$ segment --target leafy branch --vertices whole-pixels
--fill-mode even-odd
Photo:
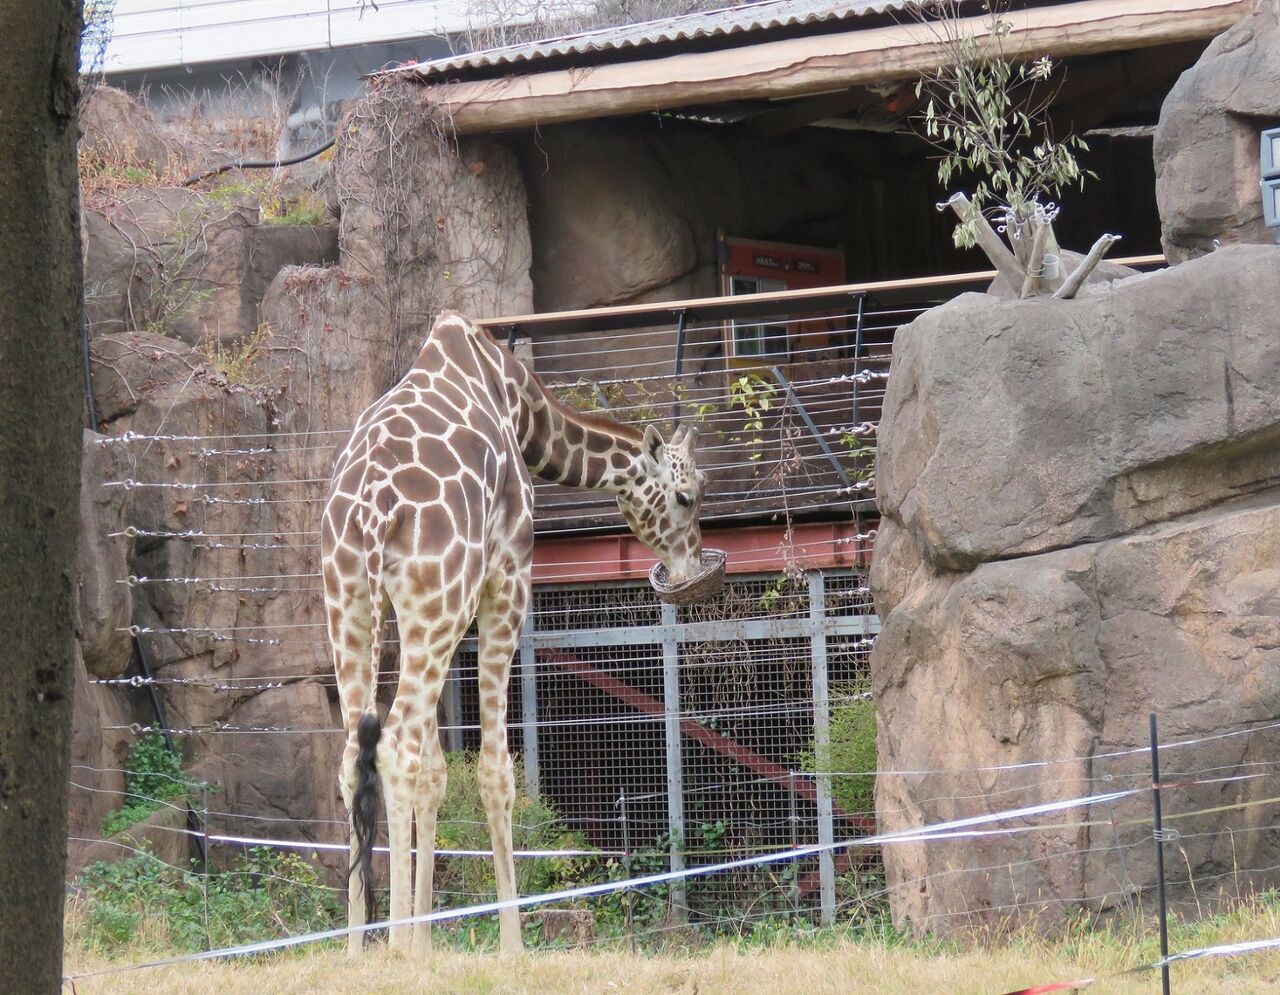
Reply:
[[[1083,189],[1086,180],[1097,176],[1080,164],[1077,154],[1089,151],[1088,143],[1078,135],[1055,136],[1047,113],[1062,83],[1055,64],[1047,55],[1031,61],[1012,61],[1005,48],[1014,28],[1007,1],[989,4],[979,32],[972,32],[973,19],[961,16],[961,0],[937,0],[914,9],[918,19],[933,35],[941,55],[939,67],[922,75],[914,88],[925,106],[919,118],[923,137],[939,152],[938,177],[944,186],[963,176],[974,184],[968,195],[955,195],[941,207],[952,207],[960,218],[952,236],[958,248],[981,247],[1024,297],[1042,290],[1042,278],[1056,279],[1043,271],[1043,257],[1059,252],[1051,226],[1059,211],[1054,199],[1071,186]],[[995,231],[1003,232],[1010,248],[1006,248]]]

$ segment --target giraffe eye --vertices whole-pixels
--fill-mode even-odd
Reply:
[[[679,505],[686,508],[691,506],[691,498],[685,492],[676,492],[675,497],[676,500]]]

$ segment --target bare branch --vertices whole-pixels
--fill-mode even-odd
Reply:
[[[1104,234],[1094,244],[1084,259],[1069,276],[1053,297],[1056,300],[1072,299],[1112,245],[1121,240],[1121,235]]]

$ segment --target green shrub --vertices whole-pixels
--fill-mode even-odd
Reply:
[[[264,223],[283,225],[323,225],[329,221],[329,213],[327,205],[320,197],[308,191],[304,191],[291,198],[273,198],[264,202],[262,208],[262,219]]]
[[[101,952],[116,952],[141,943],[178,951],[192,951],[330,928],[340,921],[342,909],[336,890],[323,886],[319,869],[299,854],[255,848],[238,857],[231,869],[206,876],[175,868],[146,853],[117,863],[98,862],[85,870],[78,882],[84,944]]]
[[[802,769],[809,772],[832,771],[845,773],[831,778],[832,800],[840,809],[849,814],[870,813],[874,810],[874,775],[859,772],[874,772],[877,767],[875,707],[872,699],[859,697],[869,690],[864,681],[833,689],[832,700],[845,699],[832,708],[830,727],[830,744],[825,756],[819,756],[816,747],[802,754],[800,760]]]
[[[478,786],[476,755],[460,752],[447,754],[449,784],[439,812],[436,839],[438,849],[490,849],[489,829]],[[513,845],[516,850],[580,850],[589,848],[583,835],[566,829],[557,813],[545,803],[535,801],[523,791],[523,775],[517,760],[516,773],[517,793],[513,808]],[[595,857],[553,857],[545,858],[516,858],[517,889],[523,895],[542,893],[600,880],[598,875],[589,873],[599,863]],[[435,886],[439,893],[459,892],[466,901],[497,892],[492,860],[484,857],[437,858]]]
[[[202,786],[188,778],[182,768],[181,753],[170,749],[162,733],[150,732],[141,736],[131,747],[126,766],[126,802],[122,808],[108,813],[103,822],[103,835],[109,837],[137,823],[153,812],[186,797],[189,792]]]

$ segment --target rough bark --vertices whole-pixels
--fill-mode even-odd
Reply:
[[[0,11],[0,148],[0,260],[0,459],[0,640],[6,658],[0,687],[0,937],[0,993],[54,993],[60,990],[67,775],[73,680],[78,475],[81,443],[80,335],[82,300],[76,161],[77,51],[81,19],[79,0],[32,4],[24,0],[1,0]]]

